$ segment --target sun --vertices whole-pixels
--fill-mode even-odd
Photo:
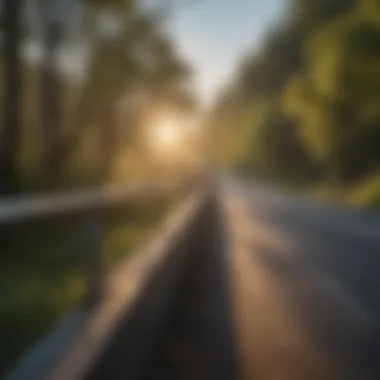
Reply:
[[[181,129],[178,123],[173,120],[163,120],[158,122],[152,129],[152,134],[151,136],[153,144],[160,150],[172,150],[177,148],[181,145],[182,141],[182,136]]]

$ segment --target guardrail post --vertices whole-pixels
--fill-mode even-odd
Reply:
[[[99,299],[101,295],[103,274],[102,261],[102,222],[100,216],[92,214],[88,217],[84,225],[84,242],[85,258],[84,262],[86,281],[86,291],[85,306],[88,308],[92,308]]]

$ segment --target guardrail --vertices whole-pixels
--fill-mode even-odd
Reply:
[[[101,212],[115,206],[121,207],[134,199],[158,197],[169,194],[184,187],[186,183],[179,181],[166,182],[137,182],[123,186],[117,185],[67,193],[50,195],[26,197],[19,199],[0,200],[0,231],[15,227],[21,224],[50,220],[58,220],[65,217],[80,216],[83,220],[83,235],[85,267],[87,280],[87,294],[85,303],[89,308],[95,303],[99,296],[102,283],[101,253],[99,237],[102,231],[102,221]]]
[[[126,378],[130,380],[143,380],[152,358],[155,354],[160,341],[165,334],[183,282],[190,263],[194,257],[194,243],[199,244],[199,225],[205,223],[204,219],[209,207],[209,202],[204,191],[192,195],[179,207],[150,243],[144,247],[113,274],[107,282],[108,301],[99,307],[87,325],[88,327],[54,369],[49,380],[89,380]]]
[[[95,209],[99,210],[112,204],[119,204],[125,201],[130,201],[131,197],[166,194],[170,191],[181,189],[183,182],[175,184],[141,184],[127,187],[124,191],[119,188],[83,193],[83,197],[90,193],[85,205],[81,203],[81,214],[90,211],[84,227],[84,233],[88,243],[87,252],[90,267],[89,274],[89,290],[88,297],[91,297],[91,309],[87,304],[76,309],[65,318],[54,331],[23,357],[9,373],[6,378],[14,380],[71,379],[81,379],[91,362],[107,344],[126,310],[133,314],[142,307],[147,313],[142,319],[140,313],[138,320],[139,328],[135,326],[134,333],[140,334],[140,351],[134,348],[131,355],[131,361],[136,369],[141,365],[149,350],[154,334],[159,334],[160,329],[159,325],[172,297],[188,255],[183,252],[188,241],[177,244],[198,219],[198,214],[205,204],[205,193],[202,188],[189,195],[181,206],[159,230],[156,238],[129,259],[119,265],[115,272],[100,281],[100,251],[95,234],[99,232],[99,218],[92,213]],[[13,224],[25,221],[25,216],[32,220],[65,214],[78,213],[78,208],[73,206],[78,200],[78,194],[73,194],[42,199],[40,204],[31,205],[29,201],[21,203],[27,207],[20,207],[25,214],[13,207],[14,212],[3,210],[1,224],[11,220]],[[107,193],[107,200],[100,204],[103,195]],[[100,298],[93,298],[103,291],[105,296]],[[46,204],[52,204],[52,208],[48,210]],[[158,275],[162,270],[164,274]],[[69,210],[63,206],[69,206]]]
[[[0,228],[15,225],[21,223],[57,218],[70,215],[84,215],[87,213],[96,212],[114,205],[119,205],[129,201],[137,197],[167,194],[169,192],[185,186],[184,181],[166,182],[137,182],[123,186],[119,185],[107,186],[81,191],[51,195],[46,195],[27,197],[17,199],[0,199]]]
[[[204,354],[208,357],[209,379],[234,379],[234,363],[228,306],[227,281],[223,234],[220,227],[215,190],[211,184],[199,179],[191,182],[190,194],[159,230],[155,238],[118,266],[116,271],[101,279],[100,250],[96,237],[101,229],[99,211],[112,205],[120,205],[134,197],[164,194],[183,187],[185,183],[137,184],[123,188],[108,188],[86,192],[24,201],[16,201],[0,205],[0,228],[24,222],[59,217],[66,215],[85,215],[84,230],[88,262],[88,303],[74,310],[60,323],[54,331],[38,344],[12,368],[4,378],[8,380],[89,380],[127,378],[131,380],[145,380],[147,368],[157,354],[161,340],[170,326],[171,317],[181,297],[180,292],[192,262],[202,257],[205,286],[204,303],[205,316],[202,329],[204,344]],[[105,297],[97,297],[103,290]]]
[[[119,185],[106,186],[80,191],[14,198],[0,198],[0,215],[1,251],[6,251],[8,243],[15,239],[20,227],[24,229],[33,224],[38,223],[45,225],[75,222],[81,230],[76,235],[81,249],[79,259],[82,272],[84,276],[84,296],[80,302],[81,307],[87,314],[101,298],[103,291],[105,275],[103,266],[102,237],[105,231],[106,221],[111,210],[123,210],[124,205],[129,205],[136,201],[141,202],[182,195],[192,191],[192,187],[200,183],[195,179],[189,177],[184,180],[158,181],[143,181],[131,183],[123,186]],[[121,211],[120,215],[124,215],[129,216]]]

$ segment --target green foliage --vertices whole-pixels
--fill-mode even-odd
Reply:
[[[380,177],[379,173],[375,173],[375,174],[368,178],[366,178],[360,183],[352,188],[349,189],[346,196],[349,202],[358,205],[372,205],[380,207]]]
[[[251,109],[257,105],[266,110],[260,118],[251,118],[250,167],[265,176],[280,177],[284,172],[288,176],[305,176],[306,167],[317,175],[322,170],[323,176],[333,183],[342,185],[357,181],[380,166],[380,103],[380,23],[380,7],[377,1],[355,1],[351,0],[313,1],[293,0],[291,12],[268,36],[260,52],[246,58],[230,93],[233,98],[226,106],[232,109],[244,107]],[[233,134],[247,128],[235,118]],[[216,108],[214,113],[227,112],[225,107]],[[247,149],[246,143],[241,149]]]
[[[140,151],[140,157],[132,159],[141,167],[152,165],[146,152],[149,148],[143,140],[145,116],[150,108],[160,103],[172,104],[173,108],[192,111],[196,106],[188,86],[191,70],[187,64],[178,54],[170,35],[164,31],[162,18],[154,11],[148,12],[142,9],[139,1],[125,1],[83,0],[84,17],[81,35],[74,37],[88,53],[88,57],[79,55],[79,66],[83,65],[85,75],[79,80],[61,70],[55,57],[61,46],[71,47],[73,41],[66,37],[66,29],[59,29],[60,38],[51,43],[48,37],[51,25],[46,25],[42,43],[44,60],[35,63],[23,58],[21,62],[21,77],[17,87],[20,92],[20,107],[16,109],[21,118],[15,127],[9,127],[9,123],[3,123],[0,140],[0,172],[4,168],[13,182],[18,178],[18,191],[27,192],[32,190],[46,191],[75,186],[90,185],[111,181],[124,180],[133,173],[124,173],[121,179],[115,168],[129,159],[130,150]],[[30,36],[27,40],[36,43],[40,35],[35,29],[37,24],[23,24],[23,33]],[[14,84],[7,86],[6,92],[14,91]],[[7,57],[3,54],[1,61],[2,70]],[[4,98],[9,99],[8,94],[3,92]],[[3,83],[7,74],[3,71]]]

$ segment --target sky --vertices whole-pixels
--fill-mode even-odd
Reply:
[[[173,11],[170,28],[176,39],[180,53],[195,67],[195,87],[204,102],[209,103],[218,90],[231,78],[235,68],[246,52],[258,48],[266,31],[280,18],[283,12],[285,0],[194,0],[184,5],[180,5]]]
[[[259,48],[265,34],[276,22],[283,15],[285,0],[165,0],[178,5],[173,7],[169,21],[169,30],[173,35],[180,53],[195,69],[194,85],[201,100],[207,105],[211,102],[218,89],[222,88],[231,77],[236,67],[246,53]],[[80,79],[83,70],[78,69],[83,66],[77,63],[83,63],[83,50],[75,46],[68,51],[63,49],[60,61],[65,70],[69,70],[71,74],[77,74]],[[73,5],[78,4],[78,0],[66,0],[57,2],[75,10],[69,18],[69,24],[80,24],[81,14]],[[28,45],[27,53],[30,58],[38,59],[39,51],[35,43]],[[28,12],[32,20],[36,17],[35,1],[30,0]],[[54,11],[58,18],[68,13],[58,6]],[[155,0],[160,5],[164,0]],[[77,16],[74,21],[73,14]]]

